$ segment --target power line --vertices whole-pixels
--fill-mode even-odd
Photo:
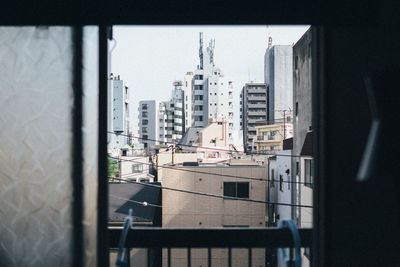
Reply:
[[[241,153],[245,154],[246,152],[244,151],[240,151],[231,149],[227,149],[212,147],[197,146],[193,145],[181,144],[174,142],[163,141],[156,139],[144,138],[136,136],[124,134],[120,134],[118,135],[139,139],[146,141],[151,141],[168,144],[174,144],[175,146],[179,146],[195,148],[200,148],[208,150],[221,151],[233,153]],[[268,153],[262,150],[258,150],[256,151],[247,152],[250,153],[248,154],[263,155],[277,156],[290,157],[303,157],[300,155],[278,155],[275,153]],[[107,132],[107,133],[116,135],[116,133],[112,132]]]
[[[286,206],[294,207],[309,208],[313,208],[313,206],[305,205],[292,204],[288,203],[283,203],[267,201],[249,199],[245,198],[241,198],[225,196],[212,194],[193,191],[186,190],[182,189],[173,188],[162,186],[146,183],[136,182],[115,177],[109,176],[109,178],[110,178],[129,183],[138,184],[145,186],[159,188],[166,190],[176,191],[179,192],[204,196],[217,198],[242,201],[258,203],[269,204],[279,205]]]
[[[192,170],[179,168],[175,167],[162,165],[163,166],[155,166],[158,168],[174,169],[175,170],[188,172],[202,174],[219,176],[232,178],[241,179],[254,180],[259,181],[280,183],[280,181],[278,180],[267,179],[261,178],[248,177],[240,176],[229,175],[225,174],[221,174],[206,172]],[[125,159],[120,159],[121,161],[128,162],[138,163],[146,165],[153,166],[153,164],[151,163],[146,163],[138,161]],[[282,181],[284,183],[299,184],[303,184],[305,183],[294,181]],[[117,158],[110,157],[110,158],[115,159]]]

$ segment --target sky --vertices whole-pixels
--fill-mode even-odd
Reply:
[[[264,55],[268,44],[267,39],[268,33],[272,38],[272,45],[286,45],[295,44],[308,29],[309,25],[284,26],[272,25],[268,26],[264,25],[246,26],[113,26],[113,36],[115,40],[110,42],[111,56],[111,71],[114,75],[118,75],[128,85],[130,92],[130,117],[133,125],[137,127],[138,117],[138,103],[142,100],[158,100],[165,101],[169,99],[173,87],[171,83],[175,80],[183,80],[185,73],[196,69],[199,62],[199,32],[203,32],[203,46],[207,47],[210,39],[215,39],[214,62],[220,68],[226,77],[234,82],[234,121],[236,130],[240,130],[239,119],[239,101],[240,92],[245,83],[250,81],[259,82],[264,82]]]

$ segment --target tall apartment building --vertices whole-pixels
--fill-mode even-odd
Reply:
[[[270,40],[264,59],[264,78],[268,91],[268,101],[267,120],[272,121],[283,118],[284,112],[293,110],[293,57],[292,59],[293,49],[291,45],[278,45],[272,46],[272,41]]]
[[[149,149],[155,145],[160,144],[154,140],[157,140],[164,141],[165,122],[166,118],[165,112],[165,108],[164,104],[160,101],[154,100],[145,100],[139,102],[138,112],[139,111],[138,117],[139,131],[140,140],[139,138],[139,142],[143,144],[145,150],[149,153]],[[160,139],[160,135],[162,136],[161,140]]]
[[[183,135],[185,128],[185,121],[183,108],[184,102],[184,91],[182,88],[182,81],[176,81],[172,83],[174,87],[170,100],[163,102],[165,108],[166,120],[166,124],[163,138],[168,142],[175,143],[179,142]],[[161,132],[160,137],[161,139]]]
[[[188,123],[187,128],[190,126],[195,127],[206,127],[210,118],[226,118],[228,125],[228,141],[233,144],[233,132],[234,128],[233,123],[233,82],[225,78],[221,69],[215,66],[214,61],[214,54],[215,40],[211,40],[205,51],[203,51],[203,40],[202,33],[200,33],[200,47],[199,51],[200,63],[194,73],[188,73],[185,78],[185,87],[187,79],[193,75],[191,82],[191,90],[185,88],[185,99],[190,96],[191,101],[187,101],[187,107],[185,104],[185,114],[188,114],[187,119]],[[189,116],[191,112],[191,118]]]
[[[175,81],[173,84],[174,88],[171,97],[169,101],[158,101],[154,100],[142,101],[139,102],[139,129],[140,141],[144,144],[144,149],[148,152],[156,145],[162,144],[166,142],[173,143],[177,143],[182,138],[185,128],[183,108],[184,106],[184,91],[182,88],[182,81]]]
[[[129,114],[129,89],[127,85],[121,80],[119,75],[115,76],[111,72],[108,82],[108,100],[107,129],[108,152],[114,154],[118,154],[121,149],[129,146],[130,142],[130,138],[128,137],[130,133]]]
[[[240,97],[240,106],[241,104],[240,113],[240,125],[243,132],[243,141],[244,151],[248,152],[257,150],[257,146],[256,141],[257,137],[256,128],[256,122],[263,121],[267,121],[267,89],[265,83],[246,83],[241,92]]]

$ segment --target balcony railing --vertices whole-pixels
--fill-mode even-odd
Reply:
[[[160,266],[163,258],[161,249],[166,247],[166,266],[171,267],[171,248],[186,248],[186,256],[187,266],[191,266],[192,258],[191,259],[192,248],[207,248],[207,266],[211,266],[212,262],[212,248],[228,248],[227,266],[232,266],[232,248],[248,248],[247,258],[248,266],[252,266],[252,248],[265,248],[264,266],[271,266],[271,252],[275,253],[274,249],[282,247],[293,247],[294,242],[291,232],[287,229],[279,229],[274,227],[262,228],[171,228],[149,227],[136,227],[129,231],[125,243],[125,248],[147,248],[147,266]],[[122,227],[118,228],[109,228],[109,245],[110,249],[118,248]],[[299,229],[300,238],[302,247],[311,247],[312,243],[312,229]],[[158,253],[153,253],[158,250]]]

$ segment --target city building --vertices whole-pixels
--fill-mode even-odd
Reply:
[[[120,79],[120,75],[114,76],[111,72],[108,82],[108,97],[107,108],[108,112],[107,117],[107,132],[108,151],[111,155],[115,156],[121,153],[121,149],[128,149],[131,142],[130,134],[129,111],[129,87]]]
[[[193,127],[188,129],[181,141],[178,144],[183,152],[188,152],[197,153],[197,161],[203,163],[225,163],[230,162],[234,154],[237,154],[237,150],[233,144],[229,143],[228,133],[229,135],[229,127],[227,124],[227,120],[222,118],[214,119],[216,118],[210,118],[207,126],[203,128],[197,128]]]
[[[163,187],[194,191],[221,196],[221,198],[193,194],[162,189],[162,212],[163,216],[162,227],[196,228],[213,227],[266,227],[266,204],[246,201],[227,199],[222,196],[265,201],[267,197],[267,182],[258,180],[251,180],[238,177],[257,178],[265,179],[267,175],[267,168],[253,165],[240,165],[219,167],[214,164],[210,165],[188,167],[175,165],[173,169],[163,169],[164,175],[162,183]],[[265,266],[265,249],[261,248],[232,249],[232,266],[248,266],[249,252],[251,252],[252,266]],[[213,266],[227,266],[228,258],[228,249],[218,248],[211,248],[211,258]],[[191,249],[191,266],[207,266],[208,258],[207,248],[202,249]],[[171,266],[190,266],[187,262],[187,249],[171,249]],[[167,266],[167,250],[163,248],[163,266]]]
[[[191,127],[193,123],[192,112],[192,84],[194,75],[193,72],[187,72],[184,77],[184,82],[183,86],[184,90],[184,108],[185,128],[185,132]]]
[[[284,123],[275,124],[271,124],[256,126],[256,141],[255,141],[258,153],[259,152],[274,153],[279,150],[283,150],[283,140],[287,138],[293,137],[293,124],[284,122]]]
[[[154,182],[154,176],[149,173],[149,157],[145,156],[124,156],[118,161],[119,165],[122,179],[137,182]]]
[[[264,78],[268,93],[268,98],[267,121],[273,121],[284,117],[284,112],[291,111],[293,108],[293,55],[293,49],[291,45],[276,45],[272,46],[272,40],[271,40],[266,51],[264,59]]]
[[[268,184],[268,193],[270,204],[268,204],[268,226],[277,227],[280,220],[288,219],[292,219],[292,208],[289,206],[273,204],[276,203],[287,203],[292,204],[292,193],[294,185],[291,182],[291,178],[292,172],[291,163],[293,143],[293,137],[283,140],[283,150],[277,151],[275,156],[270,156],[268,159],[268,176],[270,181]],[[277,256],[274,260],[274,264],[271,266],[287,267],[287,263],[283,258],[281,250],[278,250]]]
[[[240,125],[243,132],[243,147],[246,152],[257,150],[254,142],[256,138],[256,122],[263,120],[263,121],[267,121],[267,89],[265,83],[246,83],[242,89],[240,96]]]
[[[172,92],[170,100],[163,102],[165,107],[166,123],[165,127],[162,132],[160,125],[160,134],[159,138],[163,139],[170,143],[177,143],[182,138],[185,128],[185,121],[183,108],[184,106],[184,91],[182,88],[182,81],[174,81],[173,84],[174,88]],[[162,116],[163,111],[159,114]],[[161,136],[163,132],[164,132],[164,136]]]
[[[293,199],[295,204],[302,205],[312,205],[313,188],[312,169],[313,162],[312,139],[312,89],[311,78],[312,72],[311,63],[312,65],[311,48],[311,30],[309,29],[298,41],[293,48],[293,59],[294,63],[293,74],[293,100],[294,112],[293,127],[294,131],[293,142],[293,154],[300,157],[292,157],[292,169],[294,170],[293,181],[299,182],[293,191]],[[307,208],[293,207],[293,218],[297,223],[298,227],[313,227],[313,222],[312,209]],[[307,256],[303,257],[305,265],[309,264],[309,249],[303,250]]]
[[[234,129],[233,118],[233,82],[225,77],[221,69],[214,65],[214,54],[215,40],[211,40],[205,52],[203,50],[203,36],[200,32],[200,48],[199,50],[200,64],[194,72],[191,85],[191,95],[186,95],[191,97],[191,123],[187,126],[200,127],[207,127],[209,119],[214,118],[216,119],[223,118],[227,120],[228,130],[228,142],[233,144],[233,133]],[[185,78],[188,79],[193,74],[189,73]],[[190,102],[188,102],[187,109],[185,105],[185,110],[189,110],[189,106]],[[189,115],[189,111],[184,112]]]
[[[164,135],[166,124],[165,104],[160,101],[154,100],[145,100],[139,102],[138,112],[139,111],[138,117],[139,129],[139,140],[143,145],[144,149],[149,153],[150,149],[161,142],[164,142]]]

